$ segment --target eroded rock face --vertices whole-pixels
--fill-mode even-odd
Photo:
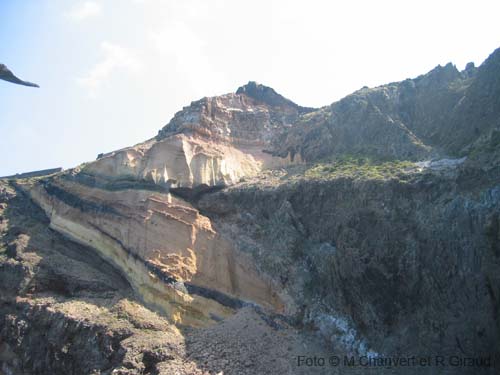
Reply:
[[[19,188],[0,179],[0,329],[0,372],[7,375],[102,374],[140,375],[145,373],[166,375],[179,374],[207,375],[223,371],[229,374],[264,374],[287,373],[294,364],[287,361],[292,347],[295,353],[303,353],[303,338],[280,318],[267,315],[261,308],[251,305],[240,310],[215,328],[178,327],[165,317],[146,308],[118,268],[103,260],[96,250],[79,244],[51,229],[45,213]],[[81,209],[99,208],[88,201],[85,207],[80,200]],[[138,198],[145,192],[137,192]],[[67,192],[66,200],[72,196]],[[250,331],[251,335],[241,334]]]
[[[159,309],[175,322],[192,325],[203,325],[232,314],[233,310],[244,305],[246,300],[280,311],[283,305],[271,285],[260,276],[248,256],[238,252],[213,229],[209,219],[203,216],[188,203],[165,193],[131,189],[116,191],[92,188],[64,178],[59,178],[36,186],[30,190],[31,197],[46,211],[51,227],[80,243],[93,247],[105,259],[119,268],[126,276],[132,286],[145,302]]]
[[[295,122],[299,115],[313,110],[314,109],[301,107],[277,93],[271,88],[250,81],[248,84],[239,88],[236,93],[202,99],[193,103],[176,114],[172,120],[160,131],[157,138],[161,139],[177,133],[193,133],[217,141],[229,142],[234,145],[257,145],[265,148],[268,143],[276,134],[281,133]]]
[[[237,183],[242,176],[253,175],[259,171],[262,164],[251,155],[231,146],[218,144],[189,136],[178,134],[157,142],[153,142],[118,151],[103,157],[83,168],[84,173],[109,179],[126,179],[151,181],[162,186],[178,188],[191,187],[202,185],[213,186],[223,186]]]
[[[478,175],[477,170],[464,168],[454,177],[435,171],[415,176],[404,182],[396,180],[357,180],[350,178],[294,182],[278,181],[264,187],[248,183],[232,187],[203,198],[198,204],[221,231],[247,252],[293,296],[297,308],[297,315],[306,324],[312,324],[335,347],[344,346],[361,353],[440,353],[445,356],[463,352],[478,356],[485,353],[499,357],[500,326],[498,322],[500,279],[498,273],[500,248],[499,244],[500,186],[498,170]]]
[[[227,363],[203,351],[207,336],[226,340],[227,330],[246,331],[249,320],[260,319],[277,332],[291,322],[300,329],[312,328],[335,349],[368,356],[399,354],[492,355],[499,359],[500,264],[499,94],[499,51],[477,69],[469,65],[462,73],[449,63],[415,79],[359,91],[330,106],[315,110],[300,107],[265,86],[250,83],[234,93],[200,100],[181,110],[152,140],[104,155],[86,166],[35,181],[18,181],[18,192],[24,191],[45,211],[46,220],[25,196],[21,204],[36,213],[36,225],[28,232],[11,227],[10,220],[31,223],[22,206],[0,218],[0,234],[8,227],[8,240],[0,239],[0,279],[7,289],[0,294],[8,309],[3,311],[2,337],[14,337],[0,348],[0,358],[7,358],[12,368],[19,368],[19,357],[33,368],[44,361],[41,353],[33,363],[24,353],[39,342],[36,336],[47,327],[61,333],[60,324],[66,324],[70,332],[92,341],[98,333],[97,347],[83,346],[100,368],[118,368],[125,373],[170,373],[178,369],[164,362],[179,356],[158,343],[160,351],[136,349],[133,337],[126,345],[118,321],[131,310],[120,302],[117,314],[106,314],[115,308],[96,309],[101,293],[116,299],[132,295],[181,326],[206,327],[192,337],[192,358],[205,363],[202,367],[218,373]],[[101,311],[112,322],[83,329],[70,317],[74,309],[58,302],[75,296],[92,299],[81,305],[95,313],[86,316],[97,321]],[[49,251],[53,245],[67,256],[87,258],[87,266],[63,263]],[[45,358],[66,358],[67,342],[55,340],[54,348],[44,352]],[[348,158],[345,154],[360,154],[370,159],[391,159],[390,167]],[[15,194],[11,188],[0,190],[0,211]],[[268,328],[252,338],[252,348],[257,348]],[[275,373],[267,364],[258,367],[259,373]],[[245,361],[232,369],[238,374],[248,367]],[[295,369],[281,363],[281,373],[293,373]],[[132,326],[143,315],[134,309]],[[66,363],[52,370],[62,372],[72,366]],[[158,340],[178,340],[175,331],[173,337],[158,336]],[[32,248],[32,242],[42,245],[42,252]],[[74,357],[87,367],[84,355]],[[286,167],[261,173],[263,168]],[[30,300],[33,293],[44,301]],[[47,230],[47,225],[65,237]],[[272,344],[260,348],[271,351]]]
[[[122,179],[147,180],[167,187],[182,188],[189,188],[201,185],[214,186],[227,186],[238,182],[242,177],[256,175],[262,168],[287,164],[289,160],[273,156],[265,152],[269,147],[272,139],[281,134],[297,120],[298,116],[311,110],[301,107],[278,94],[272,89],[252,82],[238,89],[236,93],[202,99],[193,103],[176,114],[172,120],[160,131],[156,139],[128,148],[100,156],[98,160],[85,166],[82,172],[110,179]]]
[[[498,82],[500,61],[500,49],[497,49],[478,69],[470,66],[460,73],[451,63],[444,66],[439,66],[427,73],[416,78],[372,88],[365,87],[332,104],[312,113],[301,116],[291,131],[278,138],[274,144],[274,154],[285,156],[292,152],[301,155],[302,159],[310,162],[343,154],[361,154],[373,157],[419,160],[430,156],[443,155],[463,156],[470,152],[473,142],[485,136],[498,127],[500,82]]]

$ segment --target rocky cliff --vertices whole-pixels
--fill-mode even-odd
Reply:
[[[500,281],[498,270],[500,266],[500,87],[499,74],[500,54],[498,49],[478,68],[470,64],[461,72],[450,64],[413,79],[373,88],[364,88],[335,103],[318,109],[300,107],[268,87],[251,82],[232,93],[196,101],[181,110],[154,138],[131,147],[100,155],[97,160],[54,175],[1,183],[1,261],[0,276],[8,292],[2,293],[0,358],[5,373],[121,373],[249,373],[312,373],[296,364],[297,355],[328,353],[365,355],[374,358],[397,355],[491,357],[500,364]],[[38,348],[49,330],[54,332],[48,348]],[[461,374],[476,374],[478,367],[460,367]],[[491,366],[479,370],[494,375],[498,369]],[[418,369],[419,373],[434,373],[435,368]],[[71,341],[75,339],[83,354],[77,353]],[[314,373],[328,373],[332,369],[315,368]]]
[[[109,179],[121,179],[146,180],[170,188],[190,188],[202,185],[211,186],[224,186],[236,183],[241,177],[255,175],[263,168],[284,165],[289,161],[266,154],[272,139],[283,133],[294,124],[299,116],[313,110],[301,107],[277,94],[273,89],[252,82],[238,89],[236,93],[202,99],[193,103],[176,114],[166,126],[160,130],[156,138],[135,146],[100,156],[97,161],[82,168],[84,173]]]
[[[265,188],[251,183],[245,183],[203,198],[199,206],[242,250],[251,254],[263,270],[273,275],[294,299],[297,314],[304,324],[311,324],[334,346],[346,346],[353,351],[385,353],[410,352],[423,355],[427,352],[452,355],[458,352],[485,353],[497,346],[500,335],[498,320],[499,257],[498,224],[500,193],[497,168],[494,175],[482,175],[483,181],[478,181],[474,171],[463,169],[451,178],[441,171],[418,173],[404,180],[358,179],[351,177],[289,181],[280,178]]]
[[[471,63],[461,73],[450,63],[445,66],[440,66],[419,77],[374,88],[364,88],[329,106],[302,116],[295,127],[276,142],[276,153],[283,156],[291,152],[300,155],[304,160],[313,161],[345,153],[369,155],[387,158],[410,159],[415,160],[437,155],[460,156],[468,155],[478,140],[489,137],[499,127],[500,89],[499,78],[500,49],[492,53],[480,67],[476,68]]]
[[[252,301],[261,305],[281,309],[279,297],[272,291],[272,286],[257,275],[253,265],[244,255],[234,250],[212,227],[211,222],[188,203],[165,193],[136,189],[113,191],[85,186],[68,175],[56,180],[38,184],[30,190],[31,197],[45,210],[52,228],[78,242],[96,249],[100,256],[123,271],[130,284],[144,301],[164,312],[172,321],[183,324],[200,325],[228,316],[233,308],[244,306],[245,301]]]

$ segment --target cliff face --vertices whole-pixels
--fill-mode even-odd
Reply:
[[[156,138],[139,145],[100,156],[98,160],[85,166],[82,172],[108,179],[118,179],[147,180],[166,187],[181,188],[189,188],[201,185],[214,186],[224,186],[236,183],[243,177],[257,174],[263,168],[284,165],[289,162],[264,151],[269,148],[271,140],[283,133],[294,124],[299,115],[313,110],[301,107],[277,94],[273,89],[252,82],[238,89],[236,93],[202,99],[193,103],[176,114],[172,120],[159,132]]]
[[[110,180],[128,179],[134,181],[148,181],[167,188],[189,188],[200,185],[215,186],[222,186],[237,183],[243,176],[256,174],[260,169],[262,163],[252,155],[229,145],[218,144],[210,141],[182,134],[177,134],[157,142],[150,142],[115,152],[87,165],[83,169],[84,173]]]
[[[157,138],[161,139],[177,133],[194,133],[212,140],[228,142],[238,145],[257,145],[265,148],[272,138],[294,124],[299,115],[313,111],[312,108],[301,107],[277,93],[271,88],[250,81],[248,84],[237,89],[236,93],[209,98],[204,98],[193,103],[176,114],[172,120],[159,132]]]
[[[498,120],[500,113],[498,71],[500,60],[500,50],[496,50],[478,69],[469,64],[464,71],[460,72],[451,64],[437,67],[428,73],[419,77],[374,88],[364,88],[331,105],[301,117],[297,125],[275,143],[275,153],[283,156],[292,153],[298,154],[307,161],[314,161],[344,153],[369,155],[388,158],[409,159],[416,160],[431,156],[444,155],[462,156],[469,153],[474,142],[482,137],[487,137],[499,125]]]
[[[201,373],[205,371],[235,373],[302,373],[289,356],[324,347],[336,354],[389,355],[447,355],[499,357],[500,260],[500,108],[499,53],[497,49],[478,69],[469,64],[462,73],[449,63],[417,78],[370,89],[366,87],[327,107],[315,109],[301,107],[267,87],[251,82],[230,94],[201,99],[182,109],[155,137],[138,145],[99,156],[96,161],[51,176],[0,183],[0,280],[9,287],[2,293],[0,357],[9,373],[40,372],[44,366],[54,373],[166,373]],[[50,348],[30,358],[28,354],[46,329],[80,338],[85,357],[73,352],[66,339],[52,339]],[[242,334],[241,341],[232,339],[233,330]],[[477,368],[465,368],[463,373],[474,374]],[[485,368],[484,373],[495,373],[495,368]],[[96,345],[82,344],[93,339]]]
[[[230,315],[234,309],[243,306],[245,300],[279,310],[282,308],[278,297],[272,290],[271,285],[258,276],[252,262],[245,255],[238,252],[213,229],[210,220],[202,215],[188,203],[165,193],[133,189],[110,191],[90,187],[77,183],[70,176],[35,186],[30,192],[31,196],[45,211],[50,220],[50,227],[78,242],[96,249],[101,257],[122,270],[132,287],[145,302],[158,308],[173,321],[181,324],[204,325]]]
[[[44,213],[27,196],[10,184],[0,181],[0,279],[2,284],[0,312],[0,371],[5,374],[92,374],[108,368],[120,368],[124,362],[129,362],[129,368],[139,371],[145,367],[142,359],[145,353],[161,340],[171,342],[174,355],[181,337],[177,329],[135,302],[133,293],[123,274],[102,260],[92,249],[68,240],[48,227],[49,223]],[[126,342],[127,337],[137,340],[135,348]]]
[[[440,172],[418,174],[405,181],[363,180],[347,178],[292,182],[279,180],[263,189],[251,183],[242,184],[203,198],[199,206],[240,248],[253,256],[257,264],[275,277],[277,281],[294,299],[297,314],[304,324],[311,324],[335,347],[346,346],[353,351],[371,350],[380,353],[410,352],[423,354],[428,352],[452,355],[462,350],[467,353],[485,353],[498,346],[500,335],[498,316],[500,278],[497,271],[499,266],[498,217],[500,210],[500,182],[495,174],[482,187],[477,180],[474,190],[470,189],[471,180],[477,178],[472,171],[464,169],[452,178]]]
[[[77,209],[54,204],[55,208],[66,221],[50,216],[56,225],[51,224],[43,210],[35,204],[24,191],[27,187],[0,181],[0,317],[0,371],[4,374],[20,375],[33,374],[180,374],[207,375],[223,371],[230,374],[287,373],[294,370],[293,362],[288,361],[290,356],[303,355],[305,346],[314,355],[322,348],[290,326],[283,317],[269,312],[251,303],[227,309],[224,304],[237,301],[227,295],[209,289],[211,280],[196,288],[194,284],[184,283],[184,290],[175,297],[171,279],[159,279],[167,274],[158,268],[141,268],[142,261],[130,254],[125,256],[115,247],[116,259],[105,258],[104,250],[113,248],[94,243],[89,247],[57,232],[66,233],[64,224],[69,224]],[[92,234],[84,220],[93,220],[87,214],[98,206],[54,187],[44,186],[53,194],[56,189],[60,199],[78,205],[80,223],[84,230],[78,235]],[[251,266],[245,270],[243,288],[253,285],[259,290],[259,279],[249,280],[254,274]],[[219,264],[217,279],[233,276],[225,265]],[[178,275],[174,284],[180,288],[190,275]],[[150,192],[136,191],[121,194],[149,197]],[[165,271],[181,270],[177,262],[171,261]],[[184,216],[197,216],[186,205]],[[164,234],[165,245],[176,236]],[[187,323],[195,326],[211,324],[208,328],[190,328]],[[113,210],[100,207],[102,215]],[[156,301],[148,300],[153,290]],[[102,230],[110,231],[108,222]],[[203,299],[198,292],[208,292]],[[227,258],[219,257],[219,262],[226,262]],[[146,204],[138,198],[137,205]],[[142,277],[142,284],[138,285],[138,277]],[[166,206],[150,201],[152,205]],[[269,305],[270,298],[262,304]],[[110,219],[104,217],[103,224]]]

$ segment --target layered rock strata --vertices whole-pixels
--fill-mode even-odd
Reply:
[[[270,283],[261,278],[249,258],[238,252],[213,229],[209,219],[202,215],[188,203],[167,193],[133,189],[113,191],[89,187],[63,177],[35,185],[30,191],[30,195],[46,212],[52,228],[78,242],[94,248],[100,256],[121,270],[136,292],[148,304],[168,315],[174,322],[191,325],[203,325],[230,315],[234,309],[251,302],[280,311],[282,307],[279,297],[275,294]]]
[[[85,166],[83,172],[89,174],[110,179],[127,179],[151,181],[162,186],[177,188],[189,188],[201,185],[212,186],[227,186],[238,182],[242,177],[255,175],[264,168],[289,164],[290,160],[274,157],[268,152],[272,139],[290,128],[301,114],[312,111],[312,109],[301,107],[278,94],[271,88],[251,82],[247,85],[239,88],[236,93],[201,99],[184,108],[163,128],[159,132],[156,138],[132,147],[99,156],[98,160]]]
[[[469,64],[462,73],[449,63],[417,78],[374,88],[364,88],[338,102],[316,110],[300,107],[267,87],[250,82],[231,94],[201,99],[182,109],[154,138],[132,147],[99,156],[98,160],[66,172],[33,181],[19,181],[18,186],[44,210],[51,228],[65,236],[53,241],[64,252],[85,254],[92,266],[61,271],[43,260],[51,246],[41,232],[52,239],[54,234],[38,223],[29,234],[10,227],[7,240],[0,242],[0,278],[12,288],[0,296],[8,308],[3,313],[2,337],[15,337],[0,347],[0,356],[14,363],[20,356],[33,367],[18,338],[33,337],[21,330],[26,321],[39,319],[44,324],[33,335],[52,325],[53,315],[46,306],[60,306],[53,300],[29,301],[33,294],[51,292],[50,298],[86,297],[87,290],[95,301],[99,293],[132,295],[181,326],[206,326],[220,337],[219,328],[240,322],[241,314],[260,319],[277,332],[291,322],[305,333],[311,328],[336,349],[369,356],[435,354],[472,356],[491,355],[498,359],[500,295],[499,263],[500,245],[500,177],[499,78],[500,55],[498,49],[478,69]],[[149,353],[137,367],[121,353],[121,341],[105,333],[94,356],[102,368],[121,363],[144,373],[159,372]],[[0,232],[11,225],[10,221],[30,222],[30,217],[20,209],[0,217]],[[59,343],[45,355],[52,359],[67,352],[66,344]],[[76,328],[64,312],[70,331],[83,337],[93,337],[88,330]],[[42,253],[30,248],[30,235],[42,246]],[[40,215],[25,196],[23,205]],[[193,358],[213,360],[213,356],[198,353]],[[11,190],[0,191],[10,202]],[[282,374],[295,370],[281,365]],[[36,279],[38,268],[47,273]],[[473,367],[463,373],[477,373]],[[491,367],[485,373],[497,373]]]

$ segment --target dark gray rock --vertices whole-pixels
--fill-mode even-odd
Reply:
[[[455,177],[433,174],[418,175],[411,181],[337,179],[329,181],[315,181],[285,182],[273,188],[260,189],[254,185],[242,185],[205,197],[199,202],[200,208],[216,222],[218,229],[226,233],[242,250],[252,254],[259,267],[270,274],[285,287],[303,309],[298,312],[304,324],[311,324],[321,331],[335,345],[341,343],[351,350],[362,352],[458,355],[499,355],[500,331],[498,320],[500,285],[500,243],[499,239],[500,181],[493,173],[490,179],[478,180],[474,171],[464,169]],[[244,217],[253,217],[253,224],[248,221]],[[476,179],[474,185],[470,186],[470,179]]]

